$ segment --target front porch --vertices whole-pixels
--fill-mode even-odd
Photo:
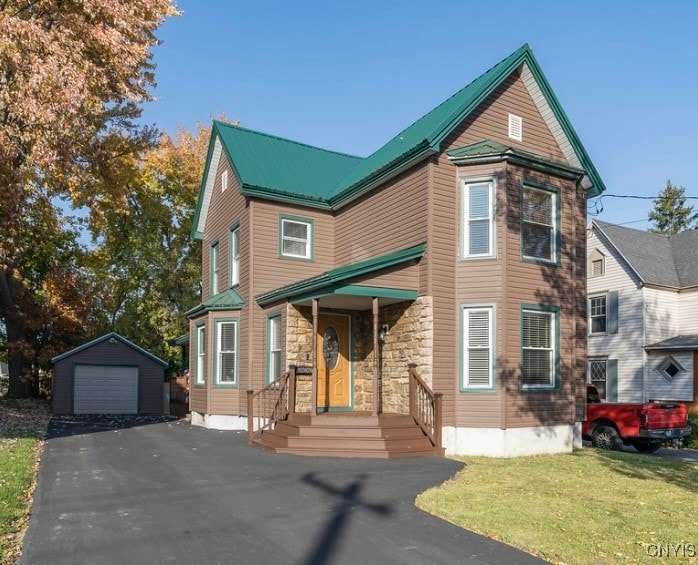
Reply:
[[[393,457],[443,454],[441,447],[441,396],[431,391],[433,335],[433,311],[431,297],[419,293],[419,262],[427,247],[423,244],[328,271],[256,297],[256,302],[280,322],[285,321],[285,364],[289,371],[259,392],[248,391],[248,430],[250,442],[275,451],[301,454],[362,457]],[[269,364],[277,369],[273,376],[279,375],[281,362]],[[282,335],[279,328],[273,335]]]
[[[286,374],[260,391],[247,390],[248,442],[275,452],[311,456],[386,458],[444,456],[441,437],[442,421],[442,395],[431,391],[428,385],[421,379],[414,366],[406,368],[409,385],[408,410],[406,414],[354,411],[318,413],[314,410],[299,412],[298,396],[299,382],[298,368],[292,365]],[[315,376],[317,371],[311,370],[311,377]]]

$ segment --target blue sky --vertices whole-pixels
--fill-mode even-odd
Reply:
[[[174,134],[178,124],[192,130],[198,121],[208,122],[222,113],[243,126],[330,149],[365,156],[523,44],[529,42],[540,65],[611,194],[655,197],[669,179],[686,188],[687,197],[698,196],[698,171],[694,163],[698,128],[698,2],[601,1],[455,2],[356,0],[350,2],[177,0],[183,14],[166,22],[157,34],[164,42],[154,50],[157,101],[145,105],[144,120]],[[590,208],[603,206],[599,219],[645,230],[652,201],[605,197],[600,202],[590,201]],[[698,200],[690,201],[698,210]]]

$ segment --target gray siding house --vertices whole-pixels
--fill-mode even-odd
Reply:
[[[695,412],[698,377],[698,230],[687,231],[673,236],[666,236],[594,220],[588,226],[587,250],[588,272],[588,350],[587,379],[599,387],[606,399],[611,401],[636,402],[658,399],[687,402]]]

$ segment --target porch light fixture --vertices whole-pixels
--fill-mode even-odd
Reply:
[[[389,325],[387,324],[382,324],[381,328],[379,332],[379,340],[383,343],[385,339],[389,332]]]

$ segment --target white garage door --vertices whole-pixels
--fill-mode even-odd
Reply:
[[[74,414],[136,414],[138,399],[138,368],[125,366],[76,365],[74,376]]]

